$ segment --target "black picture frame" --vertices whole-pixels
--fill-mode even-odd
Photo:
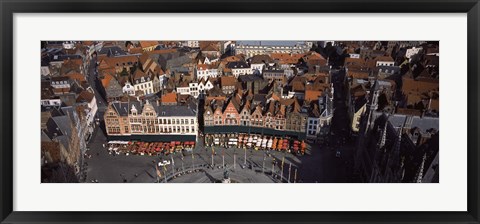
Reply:
[[[122,0],[118,1],[102,0],[36,0],[0,0],[2,26],[0,27],[1,39],[1,56],[0,67],[2,72],[0,76],[1,90],[1,117],[0,121],[1,131],[0,140],[2,147],[0,151],[1,158],[0,165],[0,217],[1,223],[197,223],[231,222],[240,223],[369,223],[373,222],[388,223],[479,223],[479,173],[478,132],[479,86],[479,18],[480,6],[478,0],[357,0],[340,0],[336,1],[322,0],[258,0],[235,0],[231,1],[217,0],[139,0]],[[367,13],[468,13],[468,35],[468,173],[468,212],[462,212],[25,212],[13,211],[13,133],[13,94],[13,13],[80,13],[82,12],[97,13],[133,12],[138,13],[168,12],[197,13],[207,12],[214,13],[272,13],[279,12],[306,13],[310,12]]]

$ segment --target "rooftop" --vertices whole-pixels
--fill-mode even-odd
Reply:
[[[159,112],[158,116],[162,117],[177,116],[196,116],[196,115],[192,109],[188,106],[176,106],[178,105],[172,106],[168,105],[168,106],[163,105],[158,107]]]

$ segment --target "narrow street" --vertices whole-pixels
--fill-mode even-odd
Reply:
[[[93,57],[90,62],[90,66],[89,66],[87,78],[90,85],[93,89],[94,91],[98,109],[97,112],[96,118],[98,118],[103,121],[103,114],[106,108],[107,104],[105,100],[100,93],[100,89],[101,87],[97,85],[99,83],[96,81],[98,74],[96,68],[96,64],[97,62],[96,57]]]
[[[347,86],[345,81],[346,79],[346,74],[345,70],[341,69],[332,73],[332,82],[334,86],[334,101],[333,99],[334,114],[332,120],[330,146],[330,150],[334,151],[336,154],[339,153],[339,158],[337,158],[337,162],[342,168],[345,172],[344,174],[347,178],[351,177],[350,173],[352,172],[353,156],[354,141],[351,140],[350,135],[350,118],[348,113],[347,98]]]

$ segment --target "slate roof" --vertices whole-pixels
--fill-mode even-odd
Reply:
[[[238,81],[243,82],[253,82],[258,80],[262,80],[264,79],[260,76],[256,75],[241,75],[238,77]]]
[[[52,61],[62,61],[70,59],[81,59],[81,55],[52,55],[50,59],[50,63]]]
[[[167,69],[174,67],[183,65],[184,64],[192,62],[191,58],[187,55],[183,55],[185,56],[179,56],[181,57],[174,58],[167,60],[165,67]]]
[[[432,128],[439,130],[439,118],[429,117],[425,117],[413,116],[411,122],[411,124],[406,124],[409,125],[411,129],[416,127],[419,128],[424,134],[428,130]],[[391,124],[395,127],[401,127],[404,123],[407,116],[407,115],[398,114],[394,114],[389,117],[389,120]],[[375,112],[377,117],[378,116],[382,116],[380,112]]]
[[[266,94],[255,94],[253,98],[253,102],[256,103],[254,102],[258,102],[262,105],[264,105],[266,101]]]
[[[98,53],[99,55],[104,54],[111,56],[127,55],[128,54],[119,47],[117,46],[110,46],[108,47],[103,47]]]
[[[46,126],[47,134],[51,139],[55,136],[54,133],[57,133],[57,137],[65,135],[70,136],[71,136],[72,132],[71,128],[70,123],[71,122],[69,117],[65,115],[61,116],[52,117],[47,121]]]
[[[190,107],[186,106],[160,106],[159,108],[159,112],[158,116],[160,117],[177,116],[196,116],[196,115]]]
[[[262,73],[265,74],[269,73],[274,74],[279,74],[283,75],[284,74],[284,70],[266,70]]]
[[[132,105],[134,105],[138,112],[139,113],[140,113],[142,108],[141,107],[140,102],[136,101],[133,101],[129,102],[116,102],[112,103],[113,108],[115,109],[120,116],[128,116],[129,113],[132,108]]]
[[[234,61],[236,62],[231,62],[227,63],[226,67],[231,69],[244,68],[248,68],[251,66],[248,66],[246,62],[242,61]]]
[[[412,118],[412,123],[411,128],[415,127],[419,128],[422,132],[426,132],[429,129],[433,128],[437,130],[439,130],[439,118],[425,117],[421,118],[416,116]]]

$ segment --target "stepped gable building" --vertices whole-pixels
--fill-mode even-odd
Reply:
[[[156,103],[151,103],[147,100],[144,104],[138,101],[120,102],[116,101],[109,104],[104,116],[107,133],[110,136],[128,136],[157,135],[184,135],[197,136],[198,130],[198,124],[195,112],[189,106],[167,105],[159,105]]]

